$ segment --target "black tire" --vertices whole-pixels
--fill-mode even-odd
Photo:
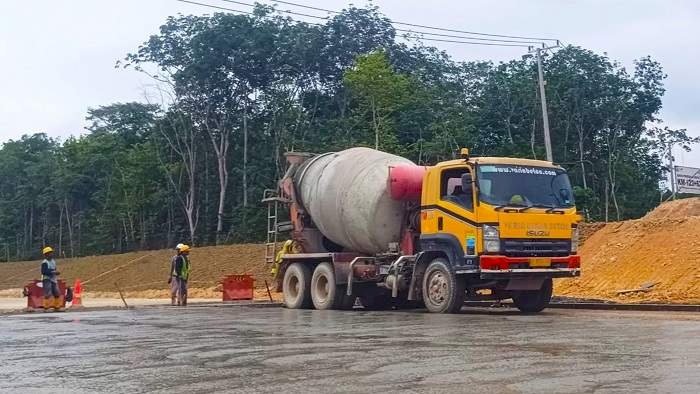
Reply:
[[[347,296],[344,286],[339,286],[336,284],[334,267],[331,264],[326,262],[318,265],[315,269],[312,276],[310,288],[312,302],[315,308],[319,310],[340,309],[351,309],[354,303],[354,297]]]
[[[312,275],[308,266],[298,263],[293,263],[286,269],[283,281],[283,297],[285,306],[290,309],[309,309],[312,305],[310,291]]]
[[[423,279],[422,289],[423,301],[429,312],[436,313],[456,313],[460,311],[464,303],[466,295],[466,280],[462,277],[454,274],[450,268],[448,262],[443,258],[437,258],[430,263],[426,269]]]
[[[528,313],[538,313],[545,309],[548,305],[552,296],[552,279],[546,279],[539,290],[535,290],[521,291],[513,296],[513,303],[521,312]]]

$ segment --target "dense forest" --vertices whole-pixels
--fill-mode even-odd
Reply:
[[[459,62],[433,47],[400,37],[388,19],[373,8],[349,8],[318,25],[285,18],[271,8],[260,6],[250,15],[219,13],[208,16],[170,16],[158,32],[116,64],[119,68],[146,73],[155,81],[144,102],[114,103],[87,109],[88,131],[62,141],[37,133],[4,143],[0,150],[0,260],[35,258],[43,244],[54,245],[63,257],[169,247],[181,241],[202,245],[264,240],[266,209],[260,202],[264,189],[271,188],[284,170],[284,151],[320,152],[364,145],[399,154],[423,165],[454,157],[460,147],[470,147],[474,155],[502,155],[543,159],[544,153],[536,61],[528,55],[506,62]],[[616,220],[641,216],[659,202],[658,182],[664,175],[663,159],[669,141],[684,141],[684,131],[663,128],[657,117],[662,104],[664,74],[659,63],[642,56],[629,71],[604,55],[571,45],[548,53],[543,58],[555,161],[568,169],[576,192],[577,204],[590,220]]]

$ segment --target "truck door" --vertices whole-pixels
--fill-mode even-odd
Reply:
[[[460,167],[449,167],[441,170],[435,182],[430,182],[435,186],[429,189],[432,196],[426,196],[432,204],[423,207],[424,213],[425,225],[422,225],[424,236],[431,233],[443,239],[449,238],[459,245],[462,252],[466,251],[467,239],[472,236],[476,242],[476,229],[475,198],[473,189],[472,174],[469,167],[462,166]]]
[[[445,251],[455,269],[467,268],[466,254],[468,239],[473,239],[472,243],[476,244],[477,234],[477,226],[472,171],[467,165],[461,165],[442,168],[434,168],[427,177],[422,196],[423,203],[421,217],[421,247],[422,251],[435,250]]]
[[[469,167],[459,167],[457,168],[447,168],[442,171],[440,179],[440,196],[438,204],[439,208],[438,219],[438,231],[447,234],[454,235],[460,243],[462,249],[466,251],[467,237],[473,237],[476,241],[476,220],[474,208],[475,200],[473,189],[472,175]]]

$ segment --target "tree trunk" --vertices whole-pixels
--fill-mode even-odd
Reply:
[[[66,197],[64,200],[64,205],[67,229],[68,229],[69,241],[69,246],[70,254],[71,258],[74,257],[74,249],[73,236],[73,232],[70,213],[68,207],[68,202]]]
[[[63,252],[62,249],[62,245],[63,225],[63,209],[60,203],[58,204],[59,208],[59,226],[58,243],[57,248],[59,257],[60,255],[61,257]]]
[[[609,222],[609,185],[607,177],[605,180],[605,194],[604,198],[605,202],[604,210],[605,222]]]
[[[247,176],[248,147],[248,133],[247,110],[247,103],[244,99],[243,116],[243,164],[242,179],[243,201],[243,207],[247,207],[248,203]]]
[[[33,202],[30,206],[29,228],[28,241],[28,246],[30,250],[33,248],[33,229],[34,215]]]
[[[371,101],[373,126],[374,126],[375,131],[375,149],[379,150],[379,124],[377,118],[376,108],[373,98]]]
[[[225,121],[216,122],[216,131],[211,128],[208,122],[205,122],[205,126],[214,150],[216,156],[219,185],[219,198],[217,212],[216,239],[216,243],[219,244],[223,232],[224,212],[229,176],[227,160],[228,158],[228,152],[230,145],[230,134]],[[205,209],[208,210],[208,189],[205,185]],[[208,162],[205,151],[205,162],[208,166]],[[205,223],[208,223],[207,216],[205,211]],[[207,169],[204,174],[208,174]]]

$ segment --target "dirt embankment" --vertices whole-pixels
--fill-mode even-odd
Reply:
[[[597,298],[625,302],[700,303],[700,197],[664,203],[641,219],[604,224],[589,235],[579,251],[582,257],[582,274],[580,278],[555,281],[555,295],[588,298]],[[619,291],[640,289],[648,286],[648,291],[618,293]]]
[[[158,250],[131,253],[57,260],[62,279],[72,286],[76,278],[80,278],[85,292],[92,296],[117,297],[117,284],[128,297],[147,298],[168,298],[169,294],[167,281],[173,250]],[[269,268],[264,261],[264,245],[254,244],[241,244],[224,246],[193,248],[191,255],[192,272],[190,283],[190,298],[221,298],[220,282],[223,277],[230,274],[253,274],[256,279],[257,294],[261,297],[267,298],[264,281],[270,279]],[[0,296],[17,296],[21,288],[32,279],[39,278],[40,261],[0,263]]]

